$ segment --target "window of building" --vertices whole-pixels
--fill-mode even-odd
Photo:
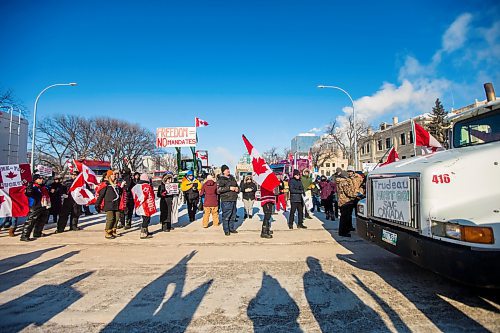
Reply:
[[[370,143],[367,143],[366,148],[366,152],[369,153],[370,153]]]
[[[400,143],[401,145],[405,145],[406,143],[406,133],[401,133],[400,138]]]
[[[332,167],[335,167],[335,163],[334,164],[333,162]]]
[[[324,170],[321,170],[321,175],[324,175]]]
[[[406,156],[403,156],[400,158],[405,159],[406,159]]]
[[[328,169],[326,172],[326,176],[330,176],[330,172]]]
[[[379,151],[383,150],[382,144],[382,140],[378,140],[377,145],[377,147]]]
[[[392,146],[391,142],[391,138],[386,138],[386,142],[385,143],[386,149],[388,149]]]
[[[330,163],[326,163],[326,167],[330,167]]]
[[[344,168],[344,164],[343,165],[342,163],[341,168]]]
[[[361,148],[361,154],[365,154],[365,147],[364,144]]]
[[[413,134],[413,133],[411,130],[409,133],[409,140],[410,138],[409,142],[411,143],[414,143]]]

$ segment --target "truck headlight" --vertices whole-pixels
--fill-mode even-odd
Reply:
[[[453,238],[453,239],[462,240],[462,234],[461,227],[460,225],[447,223],[445,226],[445,233],[446,237]]]
[[[357,205],[357,211],[358,215],[365,217],[366,217],[366,199],[363,199],[359,201]]]
[[[494,244],[493,229],[489,227],[471,226],[464,226],[450,223],[446,223],[445,227],[445,231],[446,237],[473,243],[488,244]]]

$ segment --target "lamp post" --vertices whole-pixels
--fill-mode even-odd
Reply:
[[[35,146],[36,128],[36,120],[37,106],[39,99],[44,92],[51,88],[58,86],[75,86],[78,84],[76,83],[58,83],[60,84],[55,84],[48,86],[41,91],[38,95],[35,101],[34,108],[33,122],[32,137],[31,161],[32,162],[30,162],[32,170],[33,172],[34,170],[34,150]]]
[[[354,137],[354,145],[355,165],[355,169],[358,170],[358,155],[357,138],[357,134],[356,121],[354,103],[352,98],[348,92],[341,88],[336,86],[320,85],[316,86],[321,89],[324,88],[336,89],[341,91],[348,96],[352,104],[353,116]]]

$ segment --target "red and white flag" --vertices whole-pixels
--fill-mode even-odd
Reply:
[[[196,127],[205,127],[209,125],[209,123],[208,122],[197,117],[196,116],[195,121]]]
[[[69,173],[72,174],[74,171],[74,165],[72,161],[73,160],[68,159],[66,162],[66,165]]]
[[[83,173],[80,173],[75,179],[72,184],[70,188],[70,193],[76,203],[80,205],[87,205],[95,203],[96,199],[93,193],[87,188]]]
[[[259,153],[247,139],[243,134],[242,137],[248,152],[252,159],[253,173],[253,177],[256,182],[262,187],[269,191],[273,191],[280,183],[277,177],[267,164],[265,160],[261,157]]]
[[[393,145],[393,147],[390,150],[386,160],[384,163],[380,164],[380,166],[388,165],[389,164],[394,162],[399,161],[399,156],[396,150]]]
[[[442,148],[442,145],[428,132],[421,126],[413,121],[414,135],[415,141],[415,146],[420,146],[425,148],[422,150],[423,154],[429,153],[428,152],[426,148],[430,148],[432,153],[436,152],[439,148]]]
[[[27,185],[32,179],[31,172],[29,164],[15,164],[11,165],[0,165],[0,217],[23,217],[28,215],[29,211],[29,203],[28,198],[25,194],[25,189]]]
[[[93,171],[88,166],[81,162],[76,160],[74,160],[74,162],[79,172],[83,174],[83,177],[86,183],[92,186],[94,185],[98,185],[99,183],[97,177]]]
[[[132,189],[132,193],[135,205],[136,213],[141,216],[150,216],[154,215],[157,211],[153,189],[150,184],[136,184]]]

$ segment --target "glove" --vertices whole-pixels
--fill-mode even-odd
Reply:
[[[61,197],[64,199],[68,198],[68,195],[67,194],[63,194]]]

